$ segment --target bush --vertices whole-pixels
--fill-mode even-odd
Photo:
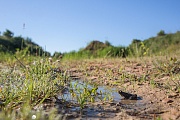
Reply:
[[[156,34],[158,35],[156,36],[162,36],[166,35],[164,30],[162,30]]]

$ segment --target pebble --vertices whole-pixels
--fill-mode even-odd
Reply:
[[[103,114],[105,113],[98,113],[98,117],[99,115],[100,117],[105,115]]]
[[[67,112],[65,110],[61,110],[61,113],[64,114]]]
[[[71,113],[74,117],[78,117],[78,113],[77,112],[73,112]]]
[[[112,108],[114,112],[115,110],[116,112],[120,110],[119,108]]]
[[[148,102],[151,104],[154,102],[152,101]]]
[[[124,105],[120,102],[115,105],[118,106]]]

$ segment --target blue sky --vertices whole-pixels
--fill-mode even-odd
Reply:
[[[1,33],[8,29],[12,31],[17,36],[29,37],[35,42],[44,48],[46,47],[46,50],[52,53],[56,51],[59,52],[68,52],[74,50],[78,50],[84,47],[93,40],[98,40],[103,42],[107,40],[113,45],[118,46],[120,45],[127,46],[131,43],[133,39],[139,39],[143,40],[155,36],[160,30],[164,30],[167,33],[173,33],[180,30],[180,0],[0,0],[0,29]],[[23,29],[23,24],[25,24],[25,29]]]

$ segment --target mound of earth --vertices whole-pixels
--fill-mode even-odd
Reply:
[[[93,41],[88,45],[87,46],[84,50],[95,51],[101,49],[103,49],[109,46],[108,44],[95,40]]]

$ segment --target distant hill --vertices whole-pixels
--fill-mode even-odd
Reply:
[[[180,52],[180,31],[175,32],[177,33],[173,33],[165,34],[165,33],[162,35],[158,35],[162,32],[160,31],[157,35],[156,37],[152,37],[143,41],[144,44],[149,48],[149,52],[151,52],[151,54],[166,54],[170,53],[169,54],[178,52],[179,50]]]
[[[88,58],[107,57],[140,57],[144,56],[163,55],[176,54],[176,53],[180,55],[180,32],[178,31],[175,33],[171,33],[167,34],[162,30],[159,32],[158,32],[156,36],[144,40],[134,39],[133,39],[131,44],[130,45],[125,47],[123,46],[114,46],[112,45],[107,41],[104,43],[97,40],[95,40],[89,43],[85,48],[81,49],[78,52],[74,51],[67,53],[64,54],[64,57],[68,59],[72,59],[77,58],[77,59],[82,58]]]
[[[146,39],[145,40],[133,39],[131,44],[128,46],[112,46],[110,42],[106,41],[104,43],[100,41],[96,40],[94,40],[88,44],[85,48],[83,48],[78,51],[74,51],[66,53],[60,53],[56,52],[53,56],[58,56],[63,54],[65,58],[87,58],[108,57],[126,57],[130,56],[137,57],[146,56],[159,55],[176,54],[180,54],[180,30],[175,33],[165,33],[162,29],[159,33],[158,31],[157,36]],[[26,54],[37,55],[39,56],[44,55],[50,56],[50,53],[46,51],[40,46],[34,42],[29,38],[24,38],[20,36],[14,36],[14,33],[9,30],[7,30],[1,35],[0,36],[0,52],[9,53],[13,53],[13,54],[19,51],[25,51]]]
[[[179,52],[180,54],[180,31],[178,31],[175,33],[171,33],[167,34],[163,31],[161,30],[158,34],[157,32],[157,36],[146,39],[142,41],[137,39],[134,39],[130,45],[128,47],[130,51],[129,54],[134,54],[132,55],[138,54],[142,54],[146,52],[148,52],[145,54],[152,55],[162,55],[173,54]]]
[[[41,46],[40,46],[34,42],[29,38],[24,38],[20,36],[14,36],[14,33],[9,30],[7,30],[2,34],[4,35],[0,35],[0,52],[9,53],[13,53],[13,54],[17,52],[18,51],[24,50],[28,54],[34,55],[38,55],[40,56],[44,54],[47,54],[45,55],[50,56],[50,53],[46,51],[43,50]]]
[[[95,51],[106,48],[106,47],[113,46],[110,44],[106,41],[105,43],[95,40],[91,42],[84,48],[84,50]]]

